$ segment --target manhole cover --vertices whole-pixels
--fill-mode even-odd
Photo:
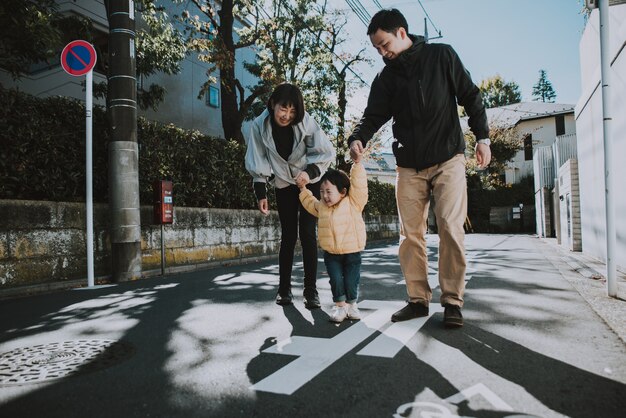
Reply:
[[[77,340],[44,344],[21,348],[0,354],[0,386],[20,385],[47,381],[90,372],[106,368],[125,360],[133,354],[134,350],[130,344],[112,340]]]

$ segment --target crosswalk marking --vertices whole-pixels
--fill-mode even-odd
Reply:
[[[358,355],[388,358],[393,358],[420,330],[433,314],[443,312],[443,308],[438,304],[431,304],[429,316],[389,325],[391,314],[405,306],[405,302],[391,301],[364,300],[358,304],[364,315],[363,319],[330,339],[313,337],[295,336],[280,341],[262,352],[267,353],[295,356],[299,357],[264,379],[251,386],[252,390],[288,395],[292,394],[328,367],[377,331],[382,333],[357,353]],[[439,286],[436,277],[430,275],[429,280],[432,290]],[[472,276],[468,276],[466,282],[470,280]]]
[[[271,375],[253,385],[251,389],[259,391],[290,395],[312,379],[383,326],[389,321],[390,313],[403,304],[394,302],[383,302],[379,301],[370,306],[385,306],[387,309],[378,309],[366,316],[360,321],[330,339],[294,336],[264,350],[262,352],[299,356],[298,358]],[[363,301],[366,307],[367,301]]]

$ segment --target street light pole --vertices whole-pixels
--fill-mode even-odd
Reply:
[[[605,181],[606,253],[607,260],[606,265],[607,291],[609,297],[617,297],[616,265],[615,260],[615,249],[616,243],[613,176],[613,164],[612,160],[613,156],[611,104],[610,86],[611,82],[611,65],[609,26],[609,0],[599,0],[599,2],[586,2],[589,8],[591,3],[598,3],[599,13],[600,37],[601,81],[603,125],[603,134]]]

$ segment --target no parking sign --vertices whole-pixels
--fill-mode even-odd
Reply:
[[[69,74],[73,76],[78,76],[85,75],[94,68],[97,58],[96,52],[93,46],[89,43],[83,40],[75,40],[66,45],[61,54],[61,64],[64,70]]]
[[[92,92],[93,78],[93,69],[97,59],[97,55],[93,46],[89,43],[83,40],[75,40],[66,45],[61,54],[61,65],[64,70],[72,76],[86,76],[85,82],[86,98],[85,102],[86,114],[86,216],[86,235],[88,288],[95,288],[94,277],[93,234],[93,199],[92,176],[92,104],[93,96]]]

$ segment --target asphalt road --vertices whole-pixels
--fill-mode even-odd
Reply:
[[[626,346],[547,260],[548,245],[533,236],[477,235],[467,235],[468,274],[463,329],[445,330],[435,288],[430,317],[394,324],[388,320],[393,311],[403,306],[406,295],[394,244],[373,246],[364,252],[360,304],[364,319],[335,325],[327,320],[332,305],[330,289],[322,261],[318,284],[323,308],[308,311],[302,304],[302,265],[294,271],[295,304],[286,308],[274,305],[278,267],[276,262],[265,262],[143,280],[102,288],[66,291],[0,302],[0,416],[5,417],[511,417],[622,417],[626,408]],[[437,286],[437,237],[429,236],[432,287]]]

